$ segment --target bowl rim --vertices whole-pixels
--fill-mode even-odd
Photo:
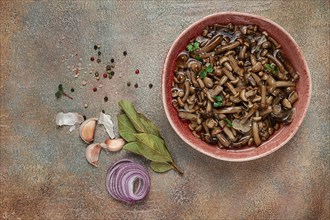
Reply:
[[[283,28],[279,25],[273,21],[265,17],[258,15],[248,13],[228,11],[229,12],[220,12],[208,15],[196,21],[190,25],[175,39],[167,53],[164,62],[162,73],[162,100],[165,113],[172,127],[177,134],[185,142],[190,146],[196,150],[204,154],[219,160],[234,162],[238,162],[249,161],[264,157],[274,152],[284,146],[287,142],[291,140],[293,136],[297,133],[307,113],[309,106],[311,97],[312,85],[310,72],[305,58],[303,53],[301,49],[292,36]],[[287,36],[294,45],[297,50],[298,54],[301,54],[301,59],[306,73],[309,86],[308,97],[307,96],[305,107],[302,112],[301,117],[297,120],[297,125],[286,139],[274,147],[260,154],[248,157],[238,158],[234,158],[216,155],[213,153],[204,150],[196,146],[194,143],[184,136],[183,132],[181,132],[179,128],[176,127],[173,119],[170,113],[169,106],[166,101],[165,74],[166,72],[170,71],[168,63],[169,63],[169,56],[175,49],[174,45],[177,45],[187,33],[197,25],[206,21],[213,18],[225,15],[230,15],[237,16],[248,17],[265,21],[276,27]]]

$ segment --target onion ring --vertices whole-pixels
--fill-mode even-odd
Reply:
[[[146,168],[139,164],[131,160],[123,159],[118,161],[109,168],[107,172],[106,181],[106,187],[109,194],[116,200],[128,203],[135,203],[142,200],[146,197],[150,190],[150,179]],[[134,184],[137,180],[138,185],[134,191]]]

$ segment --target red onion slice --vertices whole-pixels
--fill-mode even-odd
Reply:
[[[114,199],[128,203],[134,203],[142,200],[146,197],[150,190],[150,179],[147,170],[142,165],[127,159],[123,159],[118,161],[109,168],[107,173],[106,182],[106,187],[108,192]],[[136,189],[134,192],[134,183],[137,181],[138,184]]]

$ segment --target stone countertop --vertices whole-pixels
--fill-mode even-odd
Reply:
[[[311,0],[273,1],[269,0],[229,1],[225,0],[215,1],[115,1],[41,1],[1,0],[0,5],[0,41],[1,45],[0,112],[1,145],[0,150],[0,218],[7,219],[184,219],[330,219],[329,168],[330,125],[329,108],[329,87],[330,79],[329,68],[329,31],[330,9],[328,0]],[[207,15],[223,11],[241,11],[261,15],[273,20],[287,30],[299,44],[305,56],[312,76],[313,88],[310,107],[302,126],[290,142],[274,153],[261,159],[248,162],[234,163],[215,160],[196,151],[183,142],[175,133],[165,116],[161,98],[161,74],[165,55],[175,38],[190,24]],[[102,110],[114,117],[120,112],[117,103],[122,97],[134,101],[139,111],[143,112],[156,123],[180,167],[184,168],[185,173],[183,177],[172,171],[162,174],[150,173],[152,187],[147,199],[136,205],[126,205],[113,200],[105,191],[105,174],[109,165],[120,158],[132,158],[142,163],[147,162],[123,151],[117,153],[101,153],[98,169],[91,166],[85,160],[85,144],[80,140],[77,129],[70,133],[68,127],[58,128],[54,120],[56,114],[61,111],[79,112],[89,117],[95,116]],[[104,71],[111,58],[115,59],[114,78],[96,81],[89,71]],[[74,99],[62,98],[58,100],[53,96],[60,82]],[[89,57],[96,56],[95,43],[101,46],[101,63],[91,62]],[[103,140],[105,133],[98,128],[96,140]],[[96,92],[91,89],[101,83],[103,87]],[[75,78],[75,69],[79,67],[79,77]],[[85,87],[81,85],[83,79],[88,83]],[[104,96],[110,97],[108,102],[103,101]],[[140,74],[135,74],[136,69],[140,69]],[[123,56],[123,51],[127,51],[127,56]],[[134,88],[136,82],[140,87]],[[127,82],[132,84],[129,88]]]

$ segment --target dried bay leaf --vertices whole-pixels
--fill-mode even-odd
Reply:
[[[174,168],[173,167],[173,166],[166,162],[159,162],[151,161],[150,166],[153,171],[161,173],[168,171]]]
[[[134,127],[137,131],[142,133],[145,132],[145,129],[142,124],[138,116],[138,114],[135,109],[134,105],[130,102],[126,100],[122,100],[118,102],[120,107],[125,113],[133,125]]]
[[[142,150],[139,147],[139,151],[144,154],[144,153],[148,154],[150,160],[160,162],[173,162],[173,161],[166,147],[164,140],[155,135],[144,133],[139,133],[141,134],[136,134],[135,136],[138,140],[138,141],[144,145]],[[159,159],[153,159],[153,157],[157,157]]]
[[[127,151],[128,151],[135,154],[143,156],[139,151],[138,148],[139,143],[135,141],[133,142],[128,143],[122,148],[125,149]]]
[[[120,136],[126,140],[128,142],[136,141],[136,137],[133,135],[137,133],[133,125],[127,116],[128,115],[122,114],[117,117],[118,119],[118,128]]]
[[[146,132],[144,133],[154,134],[152,135],[160,136],[159,130],[158,129],[154,123],[147,118],[144,114],[140,113],[138,113],[138,115],[140,119],[141,123],[145,129]]]

